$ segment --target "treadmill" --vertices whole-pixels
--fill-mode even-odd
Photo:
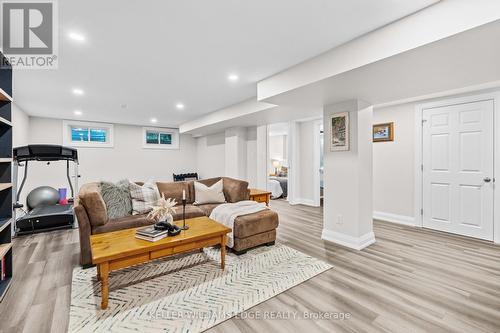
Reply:
[[[60,229],[70,228],[74,227],[75,221],[73,210],[73,204],[75,192],[78,188],[78,154],[76,149],[57,145],[28,145],[13,149],[14,170],[13,185],[15,196],[14,209],[22,209],[24,205],[19,202],[21,193],[25,184],[28,173],[28,166],[30,162],[47,162],[48,165],[53,161],[66,161],[66,173],[70,188],[71,194],[67,205],[50,205],[40,206],[33,208],[29,207],[25,215],[16,219],[15,234],[21,234]],[[17,186],[19,167],[24,167],[24,174],[19,190]],[[74,187],[70,175],[70,162],[74,163]]]

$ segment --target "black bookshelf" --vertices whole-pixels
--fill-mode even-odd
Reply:
[[[6,64],[8,63],[3,54],[0,52],[2,66],[0,68],[0,301],[2,300],[10,285],[13,274],[13,267],[12,262],[13,258],[12,241],[12,235],[13,213],[12,204],[13,200],[12,193],[12,109],[12,68]]]

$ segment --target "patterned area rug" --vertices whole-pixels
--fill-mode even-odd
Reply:
[[[283,245],[278,244],[271,247],[260,247],[240,256],[229,253],[226,257],[226,270],[222,271],[219,265],[219,249],[208,248],[201,252],[171,257],[117,271],[110,273],[109,307],[105,310],[100,310],[100,285],[96,278],[96,268],[86,269],[77,268],[73,271],[69,331],[74,332],[124,332],[131,331],[154,332],[200,332],[214,326],[331,268],[329,264]]]

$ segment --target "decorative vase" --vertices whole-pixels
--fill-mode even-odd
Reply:
[[[168,214],[165,214],[161,220],[162,221],[169,222],[167,223],[173,224],[173,217],[170,213],[166,213]]]

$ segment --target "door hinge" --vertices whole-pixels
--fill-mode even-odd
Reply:
[[[421,165],[421,171],[425,170],[424,169],[424,167],[422,163]]]
[[[423,217],[423,209],[422,210],[421,208],[420,213]]]
[[[427,123],[427,119],[422,119],[422,126],[426,121]]]

